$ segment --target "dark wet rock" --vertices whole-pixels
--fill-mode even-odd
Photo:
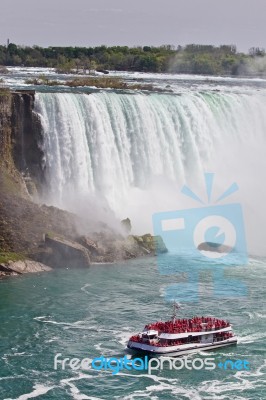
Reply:
[[[105,74],[109,74],[109,71],[108,70],[100,69],[96,69],[96,72],[99,72]]]
[[[49,265],[56,267],[77,267],[81,268],[83,267],[87,268],[90,264],[90,258],[88,250],[85,247],[78,243],[58,236],[51,236],[47,234],[45,236],[45,245],[46,247],[44,252],[39,254],[44,262]]]
[[[41,123],[37,113],[33,112],[34,108],[35,92],[27,90],[20,90],[12,93],[12,113],[11,117],[12,139],[12,153],[15,165],[20,173],[26,177],[25,183],[28,189],[28,192],[36,198],[37,192],[41,192],[43,184],[45,180],[44,174],[43,161],[44,155],[42,149],[42,143],[43,139]]]
[[[199,244],[197,248],[199,250],[203,251],[207,251],[221,253],[228,253],[232,251],[234,249],[230,246],[224,245],[217,244],[219,243],[208,242],[204,242],[200,244]]]

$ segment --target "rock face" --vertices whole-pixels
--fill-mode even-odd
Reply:
[[[91,261],[95,263],[104,262],[112,262],[131,259],[139,257],[150,256],[154,256],[159,253],[164,253],[168,251],[161,237],[148,234],[142,236],[130,235],[126,237],[113,233],[99,232],[101,233],[93,233],[92,238],[85,238],[90,241],[88,246],[82,238],[82,244],[89,250]]]
[[[132,228],[130,219],[129,218],[125,218],[127,219],[123,219],[121,222],[121,225],[125,233],[128,234],[130,233]]]
[[[29,273],[33,273],[45,271],[49,271],[52,269],[46,265],[43,264],[32,260],[24,259],[26,260],[15,261],[13,262],[11,261],[7,263],[1,263],[0,266],[0,276],[16,275],[21,274]]]
[[[153,236],[150,234],[146,234],[142,236],[134,236],[134,238],[139,244],[140,245],[153,254],[160,254],[165,253],[168,251],[165,245],[161,236]]]
[[[13,193],[12,190],[16,191],[17,185],[13,180],[8,181],[8,185],[2,182],[0,173],[0,251],[22,253],[26,251],[30,254],[30,258],[35,259],[35,252],[39,252],[39,246],[43,244],[43,235],[47,232],[52,232],[56,235],[62,236],[74,241],[78,235],[77,228],[79,222],[78,218],[72,214],[54,207],[41,206],[33,202],[29,199],[21,197],[17,194]]]
[[[71,213],[57,208],[36,203],[33,199],[37,187],[39,194],[45,175],[42,164],[41,137],[41,129],[38,125],[38,119],[33,110],[34,98],[34,92],[21,92],[12,93],[3,88],[0,92],[0,253],[5,254],[13,253],[22,255],[21,261],[6,262],[6,258],[2,258],[5,262],[0,265],[0,275],[8,275],[40,271],[58,267],[88,267],[90,263],[111,262],[146,256],[150,256],[167,251],[162,239],[148,234],[142,236],[130,235],[126,237],[114,231],[104,223],[99,223],[97,232],[92,232],[89,218],[81,218]],[[125,235],[129,234],[131,227],[130,219],[126,218],[122,223],[125,229]]]
[[[99,247],[97,242],[94,241],[90,238],[85,236],[81,236],[78,240],[81,245],[87,249],[91,256],[100,256],[104,254],[104,249]]]
[[[50,237],[49,235],[45,235],[45,252],[40,253],[41,259],[45,264],[56,267],[74,267],[85,268],[90,265],[90,260],[89,253],[86,248],[76,242],[71,241],[64,238],[58,237]]]
[[[221,253],[228,253],[232,251],[233,249],[232,247],[225,245],[220,245],[216,243],[208,242],[204,242],[200,244],[197,246],[198,250],[214,252]]]
[[[13,166],[13,161],[11,153],[12,142],[11,131],[12,102],[12,98],[11,93],[5,90],[0,89],[0,167],[1,169],[5,168],[8,172]]]
[[[12,93],[12,115],[11,119],[12,135],[12,149],[14,162],[18,170],[26,177],[25,182],[28,188],[29,194],[35,194],[36,186],[40,193],[44,180],[43,157],[42,144],[43,140],[41,123],[38,116],[34,111],[34,101],[35,91],[25,91],[21,90]]]

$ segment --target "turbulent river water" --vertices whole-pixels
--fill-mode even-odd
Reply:
[[[249,260],[247,267],[236,267],[228,272],[244,282],[248,290],[242,297],[215,297],[208,273],[201,273],[201,285],[205,288],[196,302],[191,292],[175,300],[182,302],[181,317],[206,314],[230,320],[239,339],[238,346],[207,353],[216,360],[217,367],[213,370],[171,370],[167,368],[149,375],[144,371],[122,371],[115,375],[110,371],[89,371],[54,370],[54,356],[59,353],[68,358],[123,357],[126,342],[131,333],[140,330],[147,322],[169,318],[169,305],[163,296],[167,286],[175,282],[175,275],[162,275],[156,265],[156,258],[137,260],[122,264],[94,265],[87,269],[64,269],[38,275],[23,276],[1,281],[0,399],[24,400],[37,397],[41,399],[166,399],[215,399],[219,400],[262,399],[266,398],[265,377],[265,335],[266,330],[264,233],[266,221],[264,212],[266,193],[263,178],[266,165],[265,153],[266,135],[266,82],[262,80],[139,74],[124,74],[125,79],[152,83],[161,90],[170,88],[172,92],[151,93],[127,91],[123,93],[109,90],[102,91],[91,88],[89,94],[82,88],[72,91],[59,86],[51,89],[36,87],[35,110],[41,118],[44,138],[43,145],[47,184],[44,201],[83,213],[95,207],[96,218],[102,217],[102,209],[112,211],[118,218],[130,216],[136,231],[144,233],[152,230],[152,216],[154,212],[175,210],[195,206],[192,201],[182,199],[180,189],[184,183],[188,184],[201,199],[207,200],[202,179],[205,172],[216,172],[213,198],[216,199],[235,181],[240,189],[233,199],[242,205],[245,223]],[[12,69],[5,82],[13,88],[25,88],[23,81],[26,76],[43,72],[55,75],[53,71]],[[250,370],[224,370],[217,365],[226,359],[248,361]],[[196,258],[186,266],[187,272],[193,275],[197,264]],[[206,354],[200,353],[196,357],[205,358]]]
[[[159,274],[155,260],[144,259],[123,264],[93,266],[87,270],[61,270],[43,274],[19,277],[0,282],[1,298],[1,359],[0,398],[25,400],[36,397],[49,400],[86,399],[160,399],[164,400],[177,399],[215,399],[220,400],[243,399],[265,399],[265,358],[266,316],[264,303],[266,282],[265,274],[266,262],[261,259],[251,259],[249,267],[239,272],[250,289],[248,296],[240,299],[220,299],[204,296],[196,303],[183,302],[180,317],[206,314],[230,320],[239,339],[239,345],[209,352],[208,356],[214,358],[216,364],[228,359],[235,360],[241,359],[249,362],[250,371],[225,370],[218,368],[211,371],[201,370],[172,370],[155,371],[149,376],[147,372],[123,370],[114,376],[111,371],[89,371],[54,370],[54,356],[58,353],[62,353],[62,357],[93,358],[103,355],[108,358],[113,357],[123,357],[126,342],[132,332],[140,330],[149,321],[169,318],[170,306],[165,301],[163,295],[164,287],[174,279]],[[191,357],[206,357],[206,353]]]

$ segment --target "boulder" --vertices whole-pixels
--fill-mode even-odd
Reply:
[[[57,236],[52,237],[46,233],[45,238],[45,244],[49,251],[43,252],[42,256],[46,264],[56,267],[88,267],[90,264],[90,259],[88,250],[85,247],[78,243],[73,241],[67,240],[64,238]]]
[[[27,259],[23,260],[15,261],[10,261],[6,263],[1,263],[0,266],[0,271],[3,272],[3,275],[11,275],[18,274],[33,273],[45,271],[49,271],[52,269],[46,265],[42,264],[42,263]]]
[[[124,247],[126,251],[132,253],[135,257],[147,255],[154,256],[154,255],[164,253],[168,251],[161,237],[159,236],[153,236],[150,234],[146,234],[141,236],[133,235],[129,235],[124,242]]]
[[[217,243],[209,242],[203,242],[198,245],[197,249],[203,251],[207,251],[221,253],[228,253],[232,251],[234,249],[230,246],[226,245],[221,245]]]
[[[165,245],[161,236],[154,236],[150,234],[144,234],[146,235],[138,236],[134,236],[135,240],[137,240],[140,246],[144,248],[153,254],[158,254],[165,253],[168,251]]]
[[[109,71],[104,69],[96,69],[96,72],[99,72],[105,74],[109,74]]]
[[[128,218],[124,219],[121,222],[122,227],[125,233],[128,234],[130,233],[132,228],[130,219]]]
[[[84,247],[89,251],[90,255],[95,256],[101,255],[105,252],[104,251],[103,249],[99,247],[97,242],[92,240],[90,237],[86,236],[81,236],[77,241]]]
[[[156,254],[161,254],[169,252],[161,236],[157,235],[158,236],[154,236],[153,238],[155,245]]]

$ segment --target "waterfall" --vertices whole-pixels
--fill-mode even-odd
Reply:
[[[250,191],[256,191],[257,174],[266,166],[264,158],[266,123],[266,102],[265,92],[252,90],[237,92],[192,91],[180,94],[119,94],[109,91],[88,94],[66,93],[36,93],[35,110],[42,120],[47,188],[47,196],[53,204],[68,208],[71,198],[81,199],[89,196],[105,202],[119,217],[137,215],[140,207],[150,204],[159,210],[177,206],[177,194],[184,181],[197,187],[205,171],[216,172],[220,177],[220,186],[225,181],[236,180],[240,184],[244,182],[244,196]]]

